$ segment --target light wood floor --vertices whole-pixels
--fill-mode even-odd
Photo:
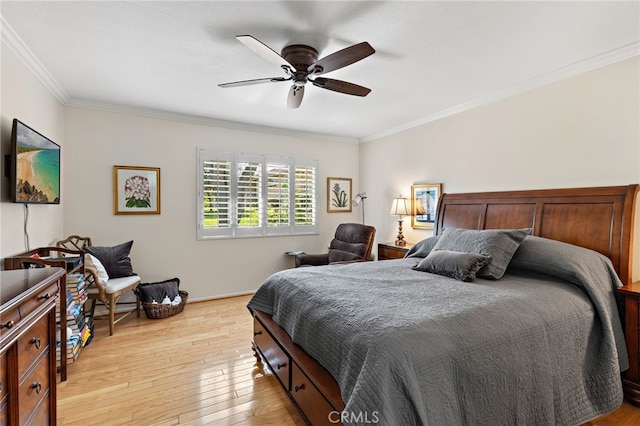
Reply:
[[[108,336],[108,325],[106,321],[96,321],[95,339],[88,347],[84,348],[76,362],[69,366],[67,382],[58,383],[58,424],[63,425],[212,425],[305,425],[277,383],[275,378],[257,366],[251,349],[252,321],[246,306],[248,295],[220,300],[187,304],[183,313],[166,319],[148,320],[142,312],[140,319],[131,315],[118,324],[114,336]],[[640,409],[625,403],[619,410],[588,423],[592,426],[640,425]]]

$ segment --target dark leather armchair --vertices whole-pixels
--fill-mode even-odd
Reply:
[[[328,253],[320,254],[303,254],[297,255],[295,261],[296,267],[305,266],[311,266],[360,261],[366,261],[370,260],[376,230],[374,227],[355,223],[339,224],[334,237],[330,244]]]

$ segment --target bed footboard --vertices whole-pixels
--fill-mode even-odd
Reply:
[[[300,347],[293,342],[285,331],[272,320],[271,315],[258,311],[253,311],[254,329],[253,347],[257,357],[261,358],[277,379],[279,383],[307,423],[313,425],[342,425],[340,419],[344,406],[337,383],[325,368],[312,358]]]

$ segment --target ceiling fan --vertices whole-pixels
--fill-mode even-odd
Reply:
[[[223,88],[274,82],[292,81],[292,85],[289,91],[287,102],[288,108],[298,108],[302,101],[306,83],[311,82],[314,86],[333,91],[363,97],[370,93],[371,89],[353,83],[318,76],[347,66],[363,59],[375,52],[369,43],[364,42],[350,46],[319,59],[318,51],[311,46],[296,44],[283,47],[281,55],[257,39],[249,35],[238,35],[237,39],[250,49],[267,60],[279,66],[284,70],[286,77],[278,77],[255,79],[219,84]]]

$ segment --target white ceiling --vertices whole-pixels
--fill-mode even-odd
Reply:
[[[55,1],[33,2],[1,0],[0,10],[3,20],[2,40],[31,60],[63,104],[178,114],[224,125],[289,132],[308,132],[350,139],[368,140],[640,53],[640,2],[579,2],[485,2],[257,1],[152,1],[130,2],[102,1]],[[252,52],[234,38],[242,33],[252,35],[278,52],[287,44],[307,44],[316,48],[322,57],[353,44],[368,40],[377,53],[359,62],[324,75],[371,88],[372,92],[364,98],[341,94],[307,85],[304,101],[298,110],[286,109],[289,83],[274,83],[222,89],[217,84],[239,80],[285,76],[278,67]]]

